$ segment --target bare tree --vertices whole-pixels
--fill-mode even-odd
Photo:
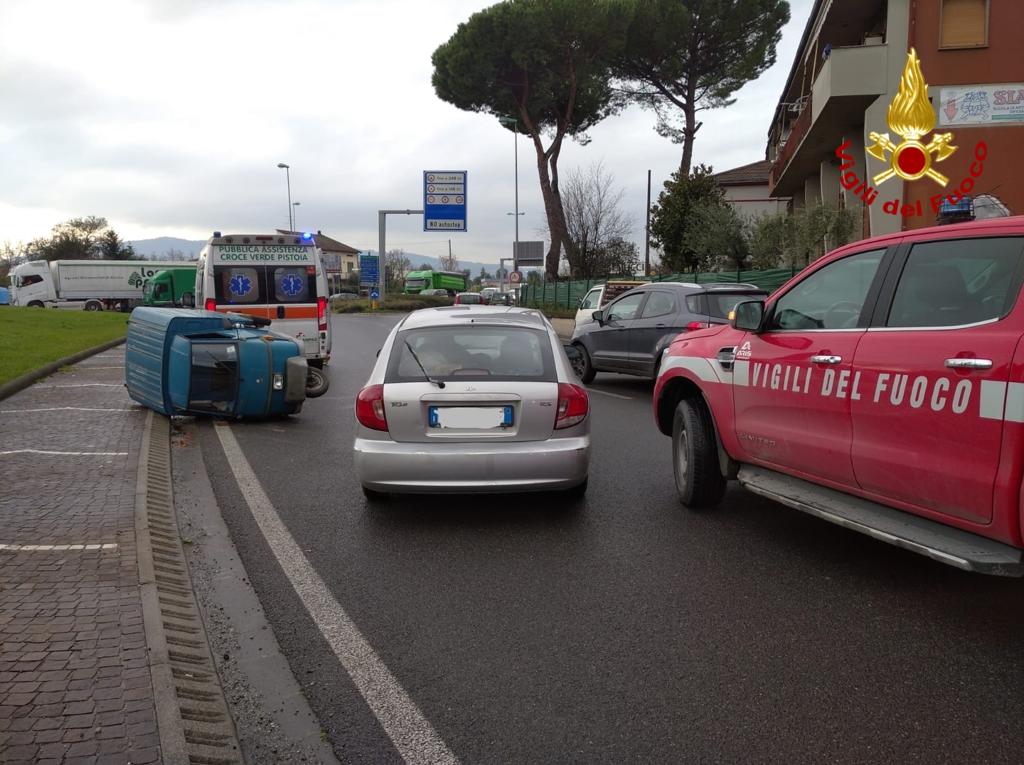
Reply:
[[[174,248],[170,248],[165,253],[163,257],[164,260],[177,261],[184,261],[189,259],[182,250]]]
[[[10,270],[15,266],[30,259],[30,255],[31,251],[29,245],[23,242],[12,242],[8,240],[4,242],[0,247],[0,284],[6,284]]]
[[[610,245],[626,239],[632,230],[632,225],[621,207],[624,190],[615,186],[614,176],[599,161],[590,165],[586,170],[574,170],[563,185],[561,195],[565,213],[569,244],[566,256],[569,272],[573,276],[579,278],[607,275],[615,265],[609,255]]]
[[[387,282],[391,284],[400,284],[404,283],[405,275],[411,268],[411,262],[405,254],[403,249],[394,249],[386,252],[384,257],[385,273]]]
[[[446,256],[442,254],[439,258],[441,270],[446,271],[455,272],[459,271],[459,262],[457,258],[453,253]]]

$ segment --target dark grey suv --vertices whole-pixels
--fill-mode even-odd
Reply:
[[[662,353],[679,333],[727,323],[729,313],[739,301],[766,297],[766,291],[749,284],[723,283],[698,284],[674,282],[656,282],[628,291],[594,315],[595,321],[582,324],[574,332],[571,343],[580,350],[579,358],[573,358],[573,365],[582,382],[590,383],[598,371],[625,373],[652,378],[656,377]]]

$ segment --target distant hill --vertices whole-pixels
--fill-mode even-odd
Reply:
[[[188,240],[172,237],[160,237],[152,239],[129,241],[138,256],[153,259],[166,259],[171,251],[183,253],[186,259],[193,259],[197,257],[206,240]]]
[[[166,259],[171,251],[183,253],[186,259],[196,258],[207,240],[189,240],[173,237],[160,237],[151,239],[129,241],[138,256],[153,259]],[[459,270],[469,269],[471,276],[475,277],[479,274],[482,267],[492,274],[498,266],[496,262],[486,263],[459,259]],[[406,251],[405,254],[414,269],[425,263],[430,264],[435,270],[439,270],[441,266],[439,258]],[[376,254],[376,250],[365,250],[363,254]]]

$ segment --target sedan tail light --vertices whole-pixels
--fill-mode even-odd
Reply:
[[[205,309],[208,311],[216,311],[216,298],[207,298],[205,301]]]
[[[326,313],[327,299],[324,295],[317,298],[317,306],[318,326],[320,331],[326,331],[327,327]]]
[[[387,431],[388,427],[384,410],[384,387],[380,383],[363,388],[357,396],[355,408],[357,420],[363,426],[374,430]]]
[[[688,323],[685,328],[688,331],[692,331],[711,327],[711,324],[706,322],[700,322],[694,321]]]
[[[555,429],[567,428],[578,424],[586,418],[589,410],[589,398],[585,389],[578,385],[566,383],[558,383],[558,400],[556,414]]]

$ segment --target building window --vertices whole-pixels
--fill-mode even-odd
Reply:
[[[941,0],[940,36],[939,48],[957,48],[980,47],[987,45],[988,19],[988,0]]]

